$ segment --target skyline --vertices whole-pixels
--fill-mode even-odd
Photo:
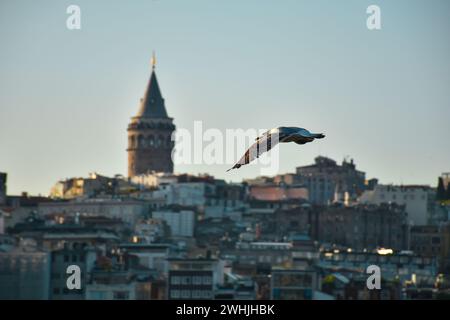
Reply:
[[[436,185],[438,174],[450,171],[450,149],[445,149],[445,137],[449,137],[450,97],[447,91],[450,78],[450,47],[446,35],[450,28],[448,17],[450,3],[436,0],[431,8],[423,1],[351,1],[341,4],[318,1],[314,3],[286,1],[281,6],[274,1],[262,3],[255,1],[210,4],[206,1],[139,2],[125,5],[103,1],[76,1],[82,11],[82,30],[70,31],[65,28],[67,1],[31,3],[24,1],[2,1],[0,5],[0,36],[6,44],[0,54],[0,155],[0,171],[8,173],[8,194],[17,194],[21,192],[48,194],[53,184],[59,180],[96,171],[104,175],[126,174],[126,125],[136,113],[151,71],[150,59],[155,49],[158,61],[156,70],[168,113],[178,128],[192,128],[194,121],[201,120],[206,128],[270,128],[283,125],[303,126],[327,134],[321,143],[300,148],[284,144],[280,149],[280,173],[295,172],[295,167],[312,163],[317,155],[329,156],[339,162],[347,155],[354,159],[358,169],[366,172],[368,178],[376,177],[383,183]],[[258,166],[249,166],[231,174],[225,172],[229,165],[175,165],[175,172],[207,173],[230,182],[258,176]],[[368,31],[365,25],[367,6],[374,3],[382,8],[382,31]]]

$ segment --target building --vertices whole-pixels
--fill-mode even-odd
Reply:
[[[428,213],[428,224],[431,225],[440,226],[438,225],[446,224],[449,220],[450,222],[450,201],[447,203],[443,201],[432,201],[432,199],[431,198],[429,202]]]
[[[79,243],[68,243],[61,249],[55,250],[51,252],[50,294],[50,300],[83,300],[85,297],[85,287],[87,283],[87,280],[96,260],[96,253],[94,248],[85,244]],[[79,267],[81,272],[81,289],[68,289],[66,282],[69,275],[67,273],[67,268],[71,265],[75,265]]]
[[[314,299],[315,292],[320,289],[320,279],[316,271],[312,269],[302,270],[276,268],[272,270],[271,277],[271,299],[276,300],[310,300]]]
[[[6,200],[7,190],[7,174],[2,172],[0,172],[0,205],[1,205],[5,204]]]
[[[17,196],[7,196],[6,201],[4,205],[0,207],[5,213],[4,217],[5,229],[13,227],[18,223],[23,221],[32,214],[36,214],[39,204],[52,202],[52,200],[46,197],[36,196],[30,196],[24,191],[21,195]]]
[[[311,207],[305,205],[290,209],[280,210],[275,211],[274,217],[272,219],[268,218],[268,223],[274,228],[270,230],[280,237],[287,237],[290,235],[296,235],[300,234],[307,235],[314,237],[318,236],[317,235],[317,228],[318,224],[317,220],[318,216]]]
[[[130,181],[134,184],[138,185],[141,189],[148,188],[155,188],[163,184],[169,184],[178,182],[178,178],[175,174],[164,172],[149,172],[130,177]]]
[[[448,189],[450,185],[450,172],[445,172],[447,173],[442,173],[441,177],[443,181],[444,185],[444,186],[448,191]]]
[[[139,110],[136,116],[132,117],[131,121],[128,127],[128,176],[131,177],[153,171],[162,172],[173,172],[173,163],[171,155],[174,145],[172,138],[172,133],[175,129],[172,118],[168,117],[164,102],[155,73],[155,59],[153,59],[152,73],[146,90],[144,96],[141,100]]]
[[[156,211],[152,213],[153,219],[157,219],[165,221],[170,228],[172,237],[193,237],[194,233],[195,217],[195,213],[190,210],[181,210],[177,211],[169,210],[164,211]]]
[[[423,256],[433,257],[437,256],[441,254],[442,237],[438,226],[413,226],[410,231],[410,248],[413,252]]]
[[[433,204],[435,197],[434,193],[429,186],[411,185],[398,186],[392,185],[378,185],[372,190],[365,191],[360,197],[359,202],[365,204],[372,204],[377,205],[390,203],[394,203],[405,206],[405,210],[408,214],[408,220],[410,224],[417,225],[424,225],[428,224],[429,215],[428,213],[431,205]]]
[[[22,244],[19,246],[15,247],[8,251],[4,252],[0,252],[0,300],[49,300],[50,261],[49,253],[40,250],[33,246]]]
[[[39,214],[43,216],[59,214],[63,217],[66,216],[72,216],[79,214],[82,216],[101,216],[109,218],[120,219],[124,222],[129,224],[134,225],[140,217],[148,212],[148,204],[144,201],[133,199],[125,199],[95,198],[93,199],[76,199],[68,201],[57,201],[46,203],[40,203],[38,209]]]
[[[170,250],[170,246],[167,244],[152,244],[130,243],[119,245],[119,249],[126,252],[130,255],[137,257],[137,261],[140,265],[145,267],[149,269],[154,269],[163,274],[167,274],[168,270],[168,264],[167,260],[169,256]]]
[[[283,184],[279,185],[253,185],[249,187],[249,197],[252,199],[267,201],[273,201],[292,200],[290,199],[299,200],[308,200],[308,189],[302,185],[288,185]]]
[[[93,197],[97,197],[101,195],[117,195],[133,191],[133,187],[122,175],[117,175],[112,178],[100,175],[96,173],[90,173],[87,178],[71,178],[59,181],[53,186],[50,192],[50,197],[56,199],[73,199],[79,197],[89,198]]]
[[[349,207],[337,206],[330,206],[318,212],[318,218],[311,221],[317,221],[317,226],[312,225],[312,230],[317,230],[317,240],[325,243],[338,245],[355,249],[373,249],[379,247],[383,247],[401,250],[407,248],[407,243],[408,227],[404,207],[399,206],[395,205],[369,206],[353,206]]]
[[[167,204],[170,205],[192,206],[203,207],[206,201],[206,196],[209,191],[210,187],[210,183],[200,182],[195,182],[177,183],[179,182],[170,184],[162,185],[161,184],[159,192],[164,195]]]
[[[133,276],[128,271],[122,270],[103,270],[97,269],[92,272],[91,279],[86,286],[86,300],[136,300],[137,283]]]
[[[224,279],[224,263],[220,260],[207,258],[205,259],[169,259],[169,272],[167,288],[168,288],[168,299],[172,300],[181,299],[186,300],[197,299],[205,299],[209,300],[214,298],[214,295],[216,286],[223,285]]]
[[[440,272],[448,273],[450,269],[450,224],[444,224],[446,225],[436,226],[431,225],[425,226],[413,226],[410,231],[410,249],[416,254],[426,257],[434,257],[438,260]]]
[[[10,234],[19,238],[32,239],[39,247],[49,251],[61,249],[70,244],[81,243],[83,246],[88,245],[96,247],[105,247],[111,244],[115,244],[121,240],[118,234],[112,230],[103,228],[81,226],[76,224],[60,224],[46,225],[44,220],[38,219],[29,219],[32,221],[18,224],[13,228],[11,229]]]
[[[171,181],[163,182],[159,179],[158,189],[150,191],[147,197],[141,199],[151,200],[155,201],[160,198],[160,204],[186,206],[195,207],[199,212],[204,213],[206,218],[220,218],[230,216],[239,216],[239,212],[245,207],[245,187],[241,184],[236,184],[226,183],[224,180],[216,179],[210,176],[173,175],[177,181]],[[162,205],[152,207],[155,209],[161,208]]]
[[[169,232],[168,227],[165,222],[157,219],[145,219],[136,224],[134,231],[133,242],[136,243],[140,243],[147,244],[157,242],[162,239],[168,236]]]
[[[332,251],[323,251],[320,255],[320,261],[318,265],[322,268],[331,270],[342,274],[349,278],[353,278],[357,275],[363,274],[366,280],[367,276],[366,270],[369,265],[378,265],[382,271],[382,280],[398,280],[402,282],[409,281],[415,281],[418,285],[433,286],[438,272],[437,260],[433,257],[425,257],[405,252],[389,254],[380,254],[381,251],[375,252],[351,251],[334,250]]]
[[[218,285],[215,289],[215,295],[214,299],[219,300],[256,300],[256,284],[251,277],[243,276],[229,272],[224,272],[224,282],[222,285]]]
[[[436,192],[436,200],[442,203],[445,203],[450,204],[450,173],[442,173],[442,174],[438,179],[438,186]]]
[[[5,212],[1,210],[0,211],[0,235],[4,234],[5,232],[5,220],[6,212]]]
[[[297,167],[296,172],[299,177],[298,182],[306,186],[309,191],[309,198],[312,203],[324,205],[340,199],[346,194],[349,199],[356,199],[365,189],[365,173],[356,169],[353,159],[348,162],[345,159],[340,166],[333,160],[326,157],[320,156],[315,158],[315,163],[312,165]]]
[[[229,218],[237,220],[241,219],[242,212],[246,210],[247,204],[245,203],[246,197],[246,189],[243,184],[234,183],[227,183],[223,180],[215,180],[212,190],[206,194],[206,201],[204,211],[205,218]]]
[[[221,258],[232,262],[233,268],[237,273],[249,275],[256,275],[252,272],[270,274],[270,271],[273,266],[282,266],[287,263],[291,263],[294,250],[293,244],[290,242],[265,242],[260,241],[256,242],[237,242],[234,249],[223,249],[221,252]],[[244,269],[250,270],[250,272],[245,272]]]

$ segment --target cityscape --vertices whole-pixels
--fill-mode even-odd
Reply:
[[[220,4],[220,10],[210,4],[155,1],[110,6],[112,25],[103,17],[105,2],[33,6],[36,15],[24,11],[24,4],[0,3],[0,35],[6,44],[0,58],[0,300],[220,300],[233,301],[322,300],[450,300],[450,172],[448,132],[450,66],[448,60],[449,3],[440,2],[428,12],[418,0],[408,10],[415,22],[420,12],[430,21],[424,29],[393,19],[404,14],[402,5],[353,1],[326,11],[308,1],[281,5],[248,0],[234,16],[235,4]],[[294,143],[270,147],[252,163],[247,147],[258,142],[280,128],[307,133]],[[258,312],[272,313],[270,305],[258,305]],[[227,129],[235,134],[230,141]]]
[[[128,177],[118,175],[110,177],[95,173],[56,182],[47,196],[9,195],[7,191],[7,173],[0,173],[0,299],[103,300],[209,299],[240,300],[272,299],[280,300],[391,299],[434,299],[450,297],[450,172],[436,178],[437,186],[417,185],[383,185],[375,178],[368,179],[365,172],[359,169],[353,159],[344,159],[341,163],[319,154],[311,165],[297,167],[295,172],[247,179],[239,183],[230,183],[209,175],[175,174],[172,160],[174,121],[168,115],[153,65],[149,82],[137,113],[128,125]],[[367,287],[367,266],[379,266],[381,273],[381,287],[374,291]],[[81,274],[79,288],[70,289],[67,285],[68,266],[77,265]]]

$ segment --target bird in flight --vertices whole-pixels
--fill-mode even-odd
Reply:
[[[314,139],[321,139],[325,137],[325,135],[321,133],[312,133],[303,128],[295,127],[279,127],[267,131],[263,134],[255,139],[256,142],[250,147],[236,164],[231,168],[227,170],[227,172],[233,169],[237,169],[244,165],[248,164],[265,152],[270,150],[280,142],[285,143],[290,142],[294,142],[301,145],[307,143],[314,141]]]

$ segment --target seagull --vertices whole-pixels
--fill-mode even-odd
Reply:
[[[256,142],[250,147],[236,164],[231,168],[227,170],[227,172],[233,169],[237,169],[244,165],[248,164],[257,158],[263,153],[270,150],[280,142],[284,143],[289,142],[294,142],[301,145],[314,141],[314,139],[321,139],[325,137],[325,135],[321,133],[312,133],[306,129],[297,127],[278,127],[267,131],[255,139]]]

